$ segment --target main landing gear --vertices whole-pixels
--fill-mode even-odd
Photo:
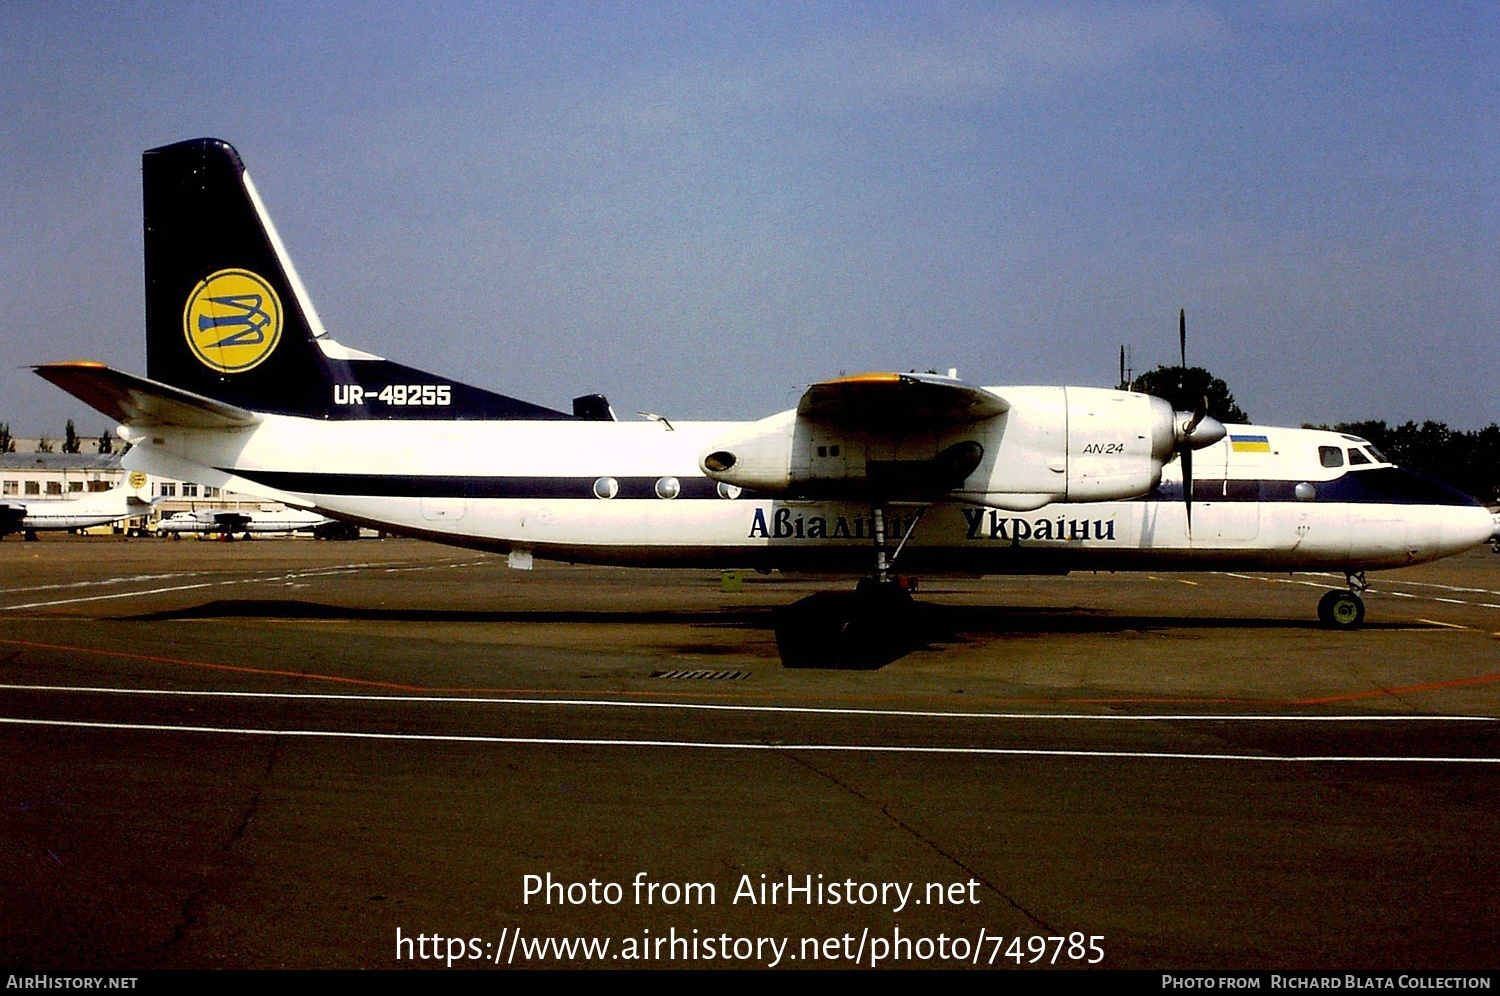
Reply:
[[[1363,571],[1346,572],[1346,580],[1349,587],[1346,591],[1335,590],[1327,592],[1320,600],[1318,606],[1318,619],[1326,629],[1353,630],[1361,626],[1365,617],[1365,606],[1361,594],[1369,587]]]
[[[913,650],[920,641],[917,609],[908,587],[890,571],[925,510],[919,508],[894,552],[887,556],[885,508],[878,505],[872,508],[875,562],[873,574],[860,580],[854,592],[820,592],[775,612],[774,623],[778,649],[786,668],[873,668],[883,666]]]

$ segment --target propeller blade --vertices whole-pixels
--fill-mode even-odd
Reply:
[[[1181,367],[1186,368],[1185,347],[1186,337],[1185,314],[1185,309],[1180,309],[1179,316],[1179,338]]]
[[[1181,451],[1181,455],[1183,479],[1183,492],[1187,522],[1187,532],[1190,539],[1191,536],[1191,515],[1193,492],[1192,456],[1193,450],[1189,447],[1184,447]]]
[[[1121,385],[1125,385],[1125,348],[1123,343],[1120,348],[1120,353],[1119,357],[1120,361],[1120,371],[1119,382]]]
[[[1202,399],[1200,405],[1196,407],[1191,418],[1184,428],[1184,437],[1190,437],[1208,413],[1208,399],[1206,395]]]

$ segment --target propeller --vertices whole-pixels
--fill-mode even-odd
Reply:
[[[1181,459],[1183,496],[1185,507],[1188,537],[1191,537],[1191,524],[1193,493],[1193,452],[1222,440],[1227,432],[1221,421],[1207,416],[1208,400],[1205,395],[1191,412],[1178,412],[1174,414],[1175,446]],[[1186,363],[1186,334],[1185,309],[1179,309],[1179,347],[1180,351],[1179,396],[1185,389]]]
[[[1191,520],[1193,493],[1193,453],[1196,448],[1204,446],[1223,438],[1224,428],[1218,421],[1207,417],[1208,402],[1205,396],[1195,410],[1185,422],[1181,422],[1178,434],[1178,444],[1182,467],[1183,489],[1188,533],[1191,537]],[[1217,436],[1205,443],[1195,436],[1200,426],[1206,428],[1205,436],[1212,434],[1212,426],[1204,426],[1206,420],[1219,428]]]

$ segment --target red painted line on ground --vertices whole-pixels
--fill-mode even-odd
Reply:
[[[416,686],[314,673],[247,667],[93,648],[51,644],[10,639],[0,639],[1,644],[65,652],[80,653],[231,672],[298,678],[413,692],[421,692],[431,690]]]
[[[112,650],[0,638],[0,645],[86,654],[253,675],[295,678],[413,693],[491,695],[567,695],[650,696],[659,698],[665,695],[689,699],[723,699],[725,693],[659,689],[639,690],[612,690],[606,693],[564,689],[536,689],[496,687],[422,686],[317,673],[224,664]],[[1002,703],[1096,705],[1114,706],[1156,705],[1309,706],[1500,682],[1500,674],[1407,686],[1300,699],[1257,699],[1238,697],[1053,698],[1010,696],[979,699],[961,696],[922,696],[927,701],[958,702],[972,705],[979,702]],[[740,693],[735,699],[760,699],[869,702],[910,700],[907,696],[803,695]]]
[[[0,639],[1,644],[64,652],[78,653],[256,675],[297,678],[379,688],[396,691],[450,695],[456,694],[557,695],[579,696],[580,690],[491,687],[422,686],[305,672],[231,665],[95,648],[8,639]],[[1226,697],[1204,698],[1182,697],[1160,698],[1099,698],[1053,699],[1037,697],[1001,697],[982,700],[989,702],[1041,703],[1057,702],[1093,705],[1118,705],[1219,704],[1230,705],[1283,704],[1262,700]],[[820,701],[905,701],[910,697],[838,695],[780,695],[748,693],[737,695],[737,699],[749,698],[778,699],[793,698]],[[724,693],[675,690],[648,689],[644,690],[612,690],[607,693],[581,693],[594,695],[660,697],[664,694],[682,698],[703,699],[725,698]],[[958,696],[937,696],[924,698],[973,704],[977,699]]]
[[[1312,705],[1421,692],[1451,688],[1487,684],[1500,681],[1500,674],[1489,675],[1427,683],[1391,689],[1381,689],[1290,701],[1289,705]]]

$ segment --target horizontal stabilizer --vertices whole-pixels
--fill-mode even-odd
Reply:
[[[1003,398],[985,389],[937,375],[890,373],[867,373],[813,384],[804,392],[797,409],[798,416],[837,424],[851,428],[924,427],[936,424],[958,424],[982,420],[1007,412],[1009,405]]]
[[[143,427],[169,426],[193,429],[228,429],[249,427],[262,422],[262,416],[254,412],[155,381],[118,371],[96,362],[76,361],[44,364],[33,367],[36,373],[119,423]]]

